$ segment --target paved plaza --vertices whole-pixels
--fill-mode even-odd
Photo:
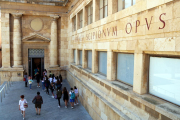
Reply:
[[[14,82],[14,83],[10,88],[7,93],[5,98],[3,98],[3,102],[1,103],[0,104],[0,120],[19,120],[23,119],[18,107],[18,103],[20,99],[20,95],[25,95],[25,98],[28,102],[28,108],[26,109],[26,113],[25,120],[92,120],[92,119],[85,109],[81,104],[79,100],[79,105],[75,106],[74,109],[71,109],[70,104],[69,102],[68,107],[69,108],[65,109],[65,104],[61,97],[61,108],[58,108],[58,100],[51,97],[51,93],[49,96],[45,93],[47,92],[42,91],[42,88],[37,88],[37,85],[35,80],[32,86],[32,90],[29,89],[29,85],[28,87],[24,87],[24,81],[19,81],[21,82]],[[35,105],[32,102],[32,100],[37,93],[37,91],[40,91],[40,93],[43,98],[44,103],[42,104],[41,115],[36,115],[35,109]],[[63,87],[65,87],[69,90],[68,91],[70,90],[70,87],[67,81],[65,80],[63,80]]]

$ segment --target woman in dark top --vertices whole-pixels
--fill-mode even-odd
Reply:
[[[63,89],[63,99],[65,103],[65,108],[67,108],[67,104],[69,96],[68,97],[68,92],[65,86]]]
[[[40,87],[39,83],[40,81],[40,76],[39,72],[37,72],[36,77],[37,83],[37,87]]]
[[[61,89],[61,81],[60,83],[58,76],[57,78],[57,83],[56,81],[57,90],[58,88]]]
[[[28,80],[28,78],[27,71],[24,76],[25,82],[25,87],[29,87],[27,86]]]
[[[46,77],[45,80],[46,78],[45,83],[46,88],[46,92],[49,96],[49,90],[50,82],[47,77],[46,75]]]

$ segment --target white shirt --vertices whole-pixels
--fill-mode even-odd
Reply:
[[[50,84],[52,82],[52,78],[49,78]]]
[[[74,89],[75,94],[78,93],[78,88],[76,89]]]
[[[19,100],[20,109],[23,111],[25,111],[24,104],[25,103],[27,103],[27,100],[25,98],[23,101]]]

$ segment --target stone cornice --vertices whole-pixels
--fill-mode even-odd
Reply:
[[[51,40],[50,39],[38,34],[32,34],[34,35],[30,35],[28,36],[23,38],[22,41],[23,42],[50,42]]]

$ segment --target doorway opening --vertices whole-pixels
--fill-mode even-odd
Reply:
[[[35,78],[35,75],[38,71],[40,75],[43,76],[44,64],[44,49],[29,49],[28,52],[29,52],[28,57],[29,55],[28,60],[28,67],[29,75],[33,77],[31,78]]]

